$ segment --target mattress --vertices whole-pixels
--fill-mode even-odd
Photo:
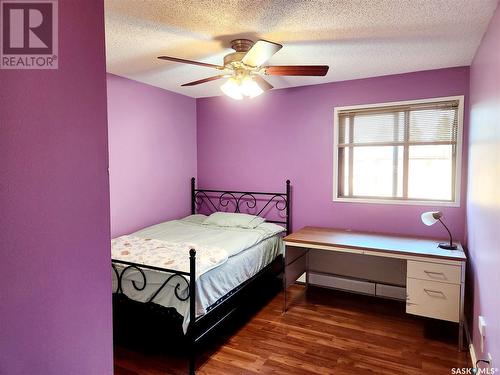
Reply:
[[[182,234],[183,226],[180,232],[172,233],[173,224],[179,225],[183,224],[187,227],[185,237],[194,232],[208,233],[208,237],[204,234],[204,242],[213,243],[222,239],[232,245],[227,249],[230,255],[224,263],[200,275],[196,281],[196,317],[206,314],[212,305],[229,292],[256,274],[275,259],[278,255],[283,253],[284,245],[280,234],[273,228],[274,224],[265,223],[270,229],[263,236],[255,238],[253,242],[240,237],[247,234],[246,230],[231,228],[222,229],[225,233],[219,233],[220,228],[216,231],[207,231],[201,223],[206,216],[200,215],[191,215],[181,221],[162,223],[131,234],[133,236],[156,239],[164,241],[181,241],[185,239]],[[139,288],[143,286],[143,277],[138,270],[131,269],[124,274],[122,281],[122,289],[126,296],[138,302],[147,302],[167,279],[172,274],[142,268],[147,280],[146,287],[142,290],[138,290],[131,285],[134,280]],[[177,293],[182,298],[187,297],[188,293],[186,280],[190,280],[188,276],[184,278],[177,276],[172,278],[156,296],[153,302],[162,306],[174,308],[183,318],[183,329],[185,333],[189,324],[189,299],[183,301],[176,297],[175,289],[178,284]],[[117,284],[116,276],[113,272],[113,290],[116,290]],[[240,251],[235,251],[236,247]]]

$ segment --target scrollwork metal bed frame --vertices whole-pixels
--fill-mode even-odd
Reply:
[[[175,297],[181,301],[189,301],[189,314],[190,320],[186,335],[189,349],[189,374],[195,374],[196,366],[196,345],[203,337],[228,318],[237,308],[237,296],[241,294],[253,284],[265,275],[278,274],[283,271],[283,257],[279,256],[255,275],[238,286],[222,297],[207,309],[207,313],[197,318],[195,306],[196,281],[196,249],[189,250],[190,268],[188,272],[112,259],[112,268],[117,280],[117,286],[113,293],[129,300],[123,289],[123,278],[126,273],[132,270],[138,271],[143,281],[130,280],[132,286],[137,292],[145,289],[147,285],[147,279],[144,269],[158,271],[170,274],[167,278],[146,302],[141,305],[157,308],[162,306],[155,304],[155,299],[171,280],[176,279],[178,280],[174,290]],[[265,221],[283,225],[288,235],[290,233],[291,225],[291,188],[290,181],[286,180],[286,187],[284,193],[221,190],[207,189],[196,189],[195,178],[191,178],[191,213],[195,214],[203,208],[203,213],[208,213],[220,211],[240,213],[249,213],[259,216],[265,216],[274,211],[272,219]],[[181,283],[187,286],[183,295],[180,291]]]

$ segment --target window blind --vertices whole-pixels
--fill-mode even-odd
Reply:
[[[338,147],[389,145],[394,146],[407,144],[411,145],[426,144],[456,144],[458,134],[458,101],[448,101],[446,102],[427,103],[420,105],[412,105],[392,106],[373,109],[363,109],[339,112],[339,138]]]

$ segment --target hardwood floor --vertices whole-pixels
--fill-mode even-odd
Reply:
[[[282,315],[283,293],[276,294],[260,311],[250,312],[254,316],[238,319],[218,332],[216,337],[205,344],[200,353],[197,365],[197,374],[407,374],[451,374],[453,367],[470,367],[468,352],[458,352],[456,341],[456,325],[415,317],[404,313],[404,303],[310,287],[306,296],[303,285],[289,288],[288,294],[292,302],[287,313]],[[121,375],[148,374],[186,374],[186,360],[182,356],[149,349],[129,349],[115,346],[115,374]]]

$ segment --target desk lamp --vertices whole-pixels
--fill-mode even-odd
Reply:
[[[448,233],[449,237],[449,243],[440,243],[438,246],[443,249],[452,250],[456,250],[458,246],[453,243],[451,232],[441,219],[443,215],[441,211],[435,211],[431,212],[426,212],[422,213],[421,218],[422,221],[425,225],[430,226],[434,224],[439,221],[444,227]]]

